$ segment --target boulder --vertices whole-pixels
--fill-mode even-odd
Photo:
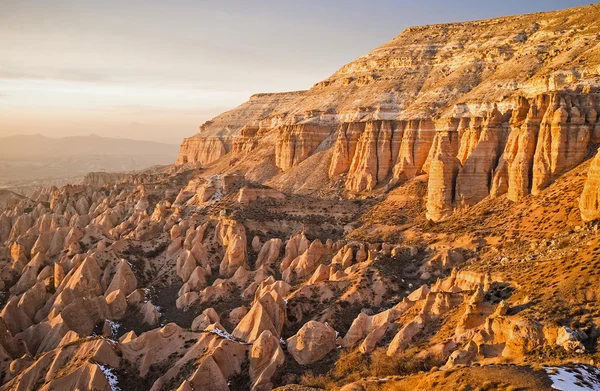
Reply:
[[[297,362],[301,365],[308,365],[316,362],[322,359],[332,350],[336,348],[336,333],[334,329],[318,321],[311,320],[301,327],[297,334],[287,340],[288,351]]]

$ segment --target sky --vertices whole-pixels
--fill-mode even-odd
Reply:
[[[470,20],[587,5],[591,1],[561,0],[421,0],[417,1],[365,0],[214,0],[101,0],[0,0],[0,137],[18,134],[40,134],[51,137],[95,134],[104,136],[149,140],[176,144],[196,133],[201,123],[244,102],[253,93],[308,89],[315,83],[326,78],[343,65],[388,41],[409,26]]]

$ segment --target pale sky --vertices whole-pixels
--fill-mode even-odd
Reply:
[[[110,137],[122,137],[176,143],[196,133],[199,125],[212,117],[245,101],[253,93],[306,89],[335,72],[338,68],[398,35],[407,26],[478,19],[586,5],[590,1],[550,0],[467,0],[463,1],[443,0],[396,1],[384,0],[280,0],[276,1],[142,0],[0,0],[0,137],[16,134],[41,134],[52,137],[94,134]]]

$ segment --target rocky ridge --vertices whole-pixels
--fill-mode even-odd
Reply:
[[[229,171],[248,171],[243,162],[248,151],[259,149],[265,158],[256,164],[274,174],[261,180],[276,187],[307,170],[327,170],[328,177],[311,184],[312,190],[324,188],[343,179],[345,191],[351,194],[389,188],[424,173],[431,174],[428,217],[434,220],[446,219],[456,207],[475,204],[489,195],[493,197],[506,193],[513,200],[544,188],[556,178],[582,161],[597,146],[599,73],[597,5],[566,10],[471,22],[410,28],[388,43],[345,66],[329,78],[305,92],[259,96],[203,125],[199,134],[183,142],[178,162],[198,162],[206,165],[231,155]],[[326,150],[330,151],[319,159],[332,159],[326,169],[307,158]]]

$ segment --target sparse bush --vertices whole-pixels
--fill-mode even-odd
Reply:
[[[338,359],[332,372],[335,377],[341,379],[346,378],[352,374],[358,372],[362,375],[367,375],[368,373],[369,361],[368,357],[364,355],[357,351],[347,351],[345,352],[341,352],[339,359]]]
[[[315,375],[310,371],[301,375],[301,384],[305,386],[326,389],[332,389],[335,385],[327,376],[323,375]]]

